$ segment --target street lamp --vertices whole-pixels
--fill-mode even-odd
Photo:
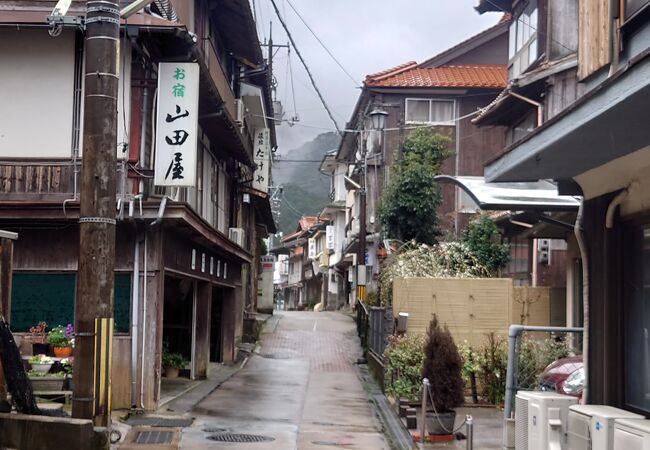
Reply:
[[[385,127],[386,121],[388,114],[387,112],[378,108],[373,109],[369,114],[373,130],[379,131],[383,131]]]
[[[357,299],[360,301],[365,301],[366,295],[366,268],[365,263],[366,241],[366,183],[367,161],[367,152],[365,146],[364,139],[361,140],[363,164],[362,177],[359,190],[360,196],[359,201],[360,205],[359,212],[359,234],[358,239],[359,245],[357,255]],[[368,115],[370,119],[370,123],[373,130],[381,132],[385,129],[386,120],[388,113],[378,108],[374,108]]]

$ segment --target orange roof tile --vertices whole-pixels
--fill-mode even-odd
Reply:
[[[432,68],[421,68],[409,62],[409,66],[404,65],[399,69],[393,69],[379,75],[370,75],[365,79],[364,84],[370,87],[394,87],[419,88],[505,88],[507,83],[507,69],[505,65],[461,65]]]

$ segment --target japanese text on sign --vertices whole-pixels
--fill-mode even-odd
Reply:
[[[254,157],[255,169],[253,179],[253,188],[264,192],[268,191],[270,172],[270,154],[269,129],[265,128],[255,130]]]
[[[154,185],[163,186],[195,186],[197,158],[199,67],[194,63],[159,63],[158,79],[157,128]]]

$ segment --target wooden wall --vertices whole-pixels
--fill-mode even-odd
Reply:
[[[441,323],[447,325],[457,343],[467,340],[469,344],[474,346],[482,344],[487,333],[494,332],[505,337],[513,316],[513,288],[511,279],[460,279],[396,278],[393,287],[393,313],[395,317],[401,312],[409,312],[408,333],[424,334],[433,314],[436,314]]]
[[[609,42],[610,42],[610,0],[579,0],[579,24],[578,57],[578,78],[582,80],[591,75],[610,62],[611,55]]]

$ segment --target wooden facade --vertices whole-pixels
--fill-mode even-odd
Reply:
[[[116,326],[113,353],[113,408],[156,409],[161,398],[161,360],[165,343],[172,336],[182,336],[169,347],[181,346],[192,378],[205,378],[211,361],[236,362],[245,307],[255,309],[258,243],[274,225],[251,204],[242,203],[242,192],[249,187],[253,172],[251,136],[238,127],[235,101],[239,96],[239,73],[265,65],[255,32],[254,18],[248,4],[200,0],[188,1],[171,1],[178,8],[179,22],[147,16],[147,32],[131,34],[123,44],[130,49],[124,86],[128,90],[124,129],[128,129],[128,145],[120,146],[117,168],[116,257]],[[32,158],[0,158],[0,228],[20,232],[14,254],[14,279],[19,280],[6,307],[9,318],[13,308],[17,334],[25,334],[30,322],[49,315],[57,322],[73,323],[78,253],[79,173],[82,169],[79,150],[72,145],[69,158],[54,157],[45,146]],[[197,186],[172,190],[152,185],[156,76],[159,61],[178,60],[181,54],[198,62],[200,70]],[[5,27],[18,41],[34,38],[32,27]],[[77,108],[69,119],[70,134],[80,139],[81,110]],[[270,97],[267,73],[247,82],[260,85],[265,103]],[[60,52],[83,52],[83,40],[79,33],[75,44],[60,48]],[[244,229],[246,239],[237,243],[229,238],[229,228]],[[198,56],[192,53],[194,44],[187,30],[197,33],[201,47]],[[273,121],[263,120],[272,137],[270,147],[276,147]],[[169,320],[176,308],[183,310],[183,324]],[[57,74],[73,87],[72,70]],[[11,24],[11,6],[1,15]],[[5,152],[21,155],[21,148],[1,149]],[[82,14],[84,6],[76,1],[71,7]],[[219,323],[212,322],[214,308],[219,308]],[[35,5],[49,14],[51,5]],[[139,16],[128,27],[138,27]],[[22,350],[32,351],[26,340]],[[272,117],[272,106],[266,108]]]
[[[578,67],[578,77],[581,81],[593,74],[606,65],[610,63],[611,59],[611,39],[610,35],[611,23],[611,9],[610,4],[612,0],[579,0],[579,15],[578,56],[579,60]]]

